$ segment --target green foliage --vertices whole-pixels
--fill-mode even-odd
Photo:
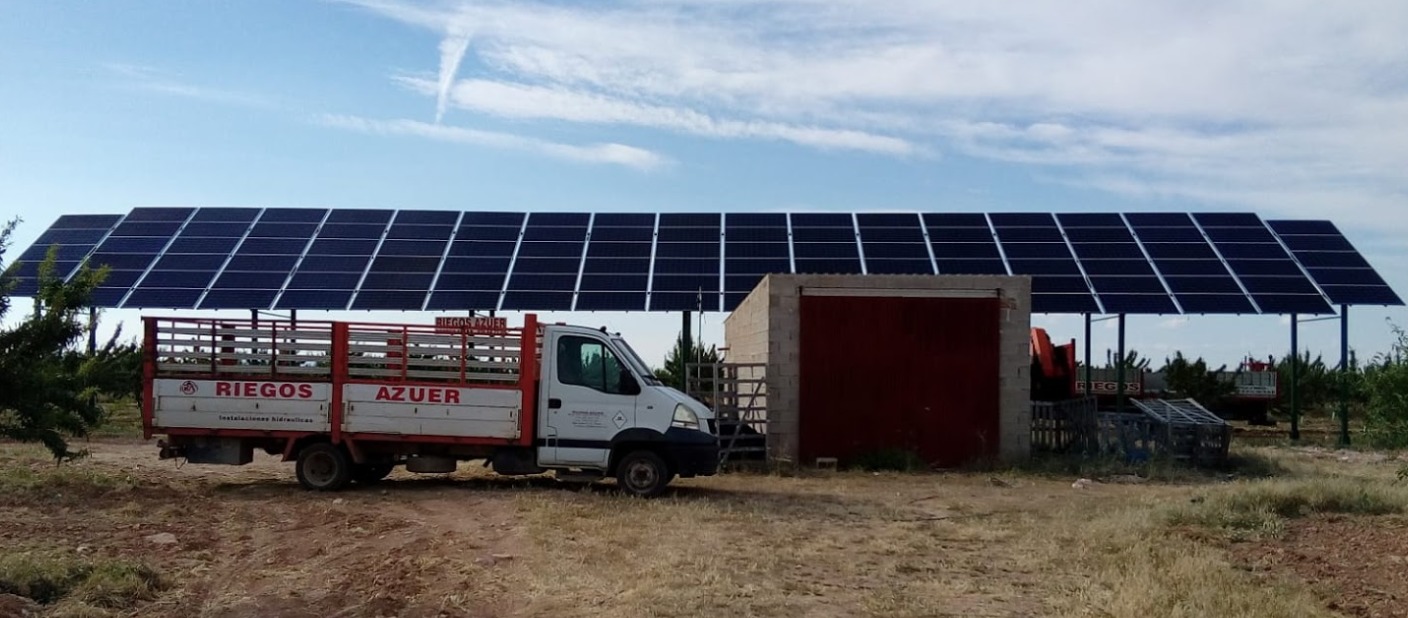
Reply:
[[[120,560],[90,560],[75,556],[54,552],[25,552],[0,555],[0,593],[15,594],[46,605],[70,598],[92,606],[117,609],[129,608],[139,601],[153,600],[160,591],[165,588],[165,583],[158,572],[144,564]]]
[[[117,334],[97,353],[90,355],[75,348],[86,332],[82,319],[93,290],[107,274],[107,268],[92,270],[85,265],[66,281],[55,271],[56,251],[52,248],[38,269],[40,287],[35,299],[40,309],[15,326],[0,331],[0,437],[44,444],[57,459],[69,459],[82,455],[69,450],[66,437],[85,435],[105,418],[103,408],[98,402],[99,395],[129,396],[140,392],[140,353],[135,344],[117,344]],[[15,264],[0,273],[0,320],[12,306],[7,295],[14,289]],[[17,221],[12,221],[0,231],[0,260],[8,246]]]
[[[697,340],[692,341],[688,353],[684,353],[683,336],[677,338],[674,346],[668,353],[663,367],[655,369],[655,376],[667,385],[679,388],[686,373],[687,364],[699,363],[708,364],[714,364],[719,362],[720,358],[716,346],[703,347]],[[699,383],[693,386],[704,391],[711,391],[713,374],[706,368],[696,372],[693,377],[699,378]]]
[[[1168,390],[1179,398],[1191,398],[1209,408],[1216,409],[1235,393],[1235,382],[1222,375],[1226,370],[1225,366],[1210,370],[1205,360],[1200,357],[1195,361],[1190,361],[1180,352],[1176,352],[1174,357],[1166,360],[1162,369]]]
[[[1363,372],[1362,384],[1365,400],[1365,420],[1366,436],[1370,442],[1378,446],[1393,448],[1408,448],[1408,335],[1400,326],[1392,325],[1396,340],[1390,352],[1378,356]]]

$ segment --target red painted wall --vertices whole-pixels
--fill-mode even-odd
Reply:
[[[898,298],[805,296],[801,298],[799,448],[803,463],[818,457],[839,457],[842,462],[888,446],[912,450],[932,465],[955,466],[978,457],[998,454],[999,410],[1000,303],[996,298]]]

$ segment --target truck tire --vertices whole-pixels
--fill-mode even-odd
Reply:
[[[318,491],[336,491],[342,489],[352,480],[353,462],[341,448],[328,443],[317,443],[303,448],[299,453],[296,465],[296,475],[299,482],[306,489]]]
[[[376,463],[372,464],[359,464],[354,466],[352,474],[352,480],[360,484],[370,485],[378,483],[389,475],[394,469],[394,464],[388,463]]]
[[[653,497],[661,494],[674,476],[664,460],[654,452],[642,450],[630,452],[618,462],[616,476],[618,484],[622,491],[630,495],[645,498]]]

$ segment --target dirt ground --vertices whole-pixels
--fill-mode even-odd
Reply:
[[[1186,503],[1207,487],[1196,483],[1142,483],[1116,477],[1075,489],[1071,477],[1016,472],[951,474],[837,473],[795,476],[736,474],[682,481],[664,498],[644,502],[620,496],[607,483],[581,488],[545,478],[500,479],[466,463],[454,475],[414,475],[399,470],[381,485],[328,494],[305,492],[293,479],[292,466],[264,456],[244,467],[182,465],[157,459],[153,443],[108,439],[90,444],[91,457],[68,465],[68,475],[0,497],[0,553],[56,551],[77,556],[138,559],[162,574],[166,587],[135,606],[73,615],[258,617],[263,616],[788,616],[1226,616],[1408,615],[1403,519],[1300,520],[1278,541],[1220,545],[1164,532],[1150,514],[1164,505]],[[43,473],[52,467],[35,448],[0,445],[0,465]],[[1306,465],[1387,466],[1390,462],[1349,462],[1310,453]]]

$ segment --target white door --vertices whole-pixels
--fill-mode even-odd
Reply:
[[[549,364],[551,375],[542,377],[548,383],[544,435],[546,442],[540,452],[540,465],[572,465],[606,467],[609,458],[610,442],[617,432],[635,425],[636,394],[627,394],[633,381],[618,356],[604,339],[573,333],[556,333],[552,338],[553,362]]]

